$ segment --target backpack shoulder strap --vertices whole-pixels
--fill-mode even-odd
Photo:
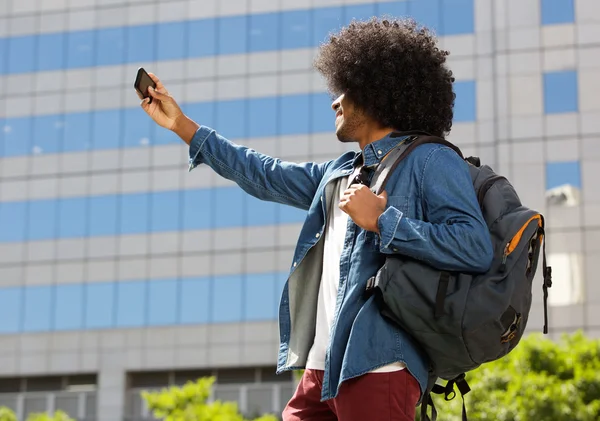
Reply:
[[[442,138],[429,135],[421,135],[419,131],[418,134],[404,141],[397,147],[392,150],[389,154],[378,166],[373,176],[374,183],[370,189],[377,194],[380,194],[385,188],[391,174],[403,159],[407,156],[417,147],[423,144],[432,143],[440,144],[452,148],[463,160],[464,158],[460,149],[451,143]],[[398,137],[406,134],[402,133],[392,134],[392,137]]]

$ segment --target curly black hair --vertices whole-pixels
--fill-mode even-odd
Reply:
[[[421,27],[412,19],[386,19],[372,18],[367,21],[353,21],[338,33],[330,35],[329,40],[321,46],[313,65],[324,77],[331,95],[338,96],[343,93],[366,114],[383,126],[402,131],[409,130],[422,130],[436,136],[444,137],[451,130],[455,95],[453,88],[454,76],[445,64],[449,52],[438,49],[436,36],[425,27]]]

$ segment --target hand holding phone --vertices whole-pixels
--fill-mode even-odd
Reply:
[[[199,125],[184,115],[181,109],[174,98],[169,93],[163,84],[157,76],[151,73],[146,73],[144,69],[140,69],[136,79],[135,88],[139,97],[144,98],[140,104],[144,111],[159,125],[174,132],[189,144],[197,130]],[[150,81],[145,81],[146,76]],[[152,98],[154,100],[151,104]]]
[[[148,89],[150,87],[156,89],[156,84],[148,74],[145,69],[140,67],[138,70],[135,82],[134,83],[134,87],[141,99],[150,98],[148,103],[152,103],[152,96],[149,94]]]

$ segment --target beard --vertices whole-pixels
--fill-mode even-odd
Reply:
[[[343,119],[341,123],[336,130],[336,135],[339,141],[343,143],[356,142],[357,138],[358,129],[363,125],[366,119],[364,115],[355,112],[348,116],[342,114]]]

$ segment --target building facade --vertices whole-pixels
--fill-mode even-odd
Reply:
[[[206,375],[216,375],[215,398],[238,401],[244,413],[279,412],[293,391],[292,376],[274,376],[278,345],[277,308],[304,212],[253,199],[203,166],[187,173],[187,149],[177,137],[153,124],[141,109],[132,85],[139,66],[158,74],[189,115],[234,141],[287,161],[325,161],[347,150],[333,135],[334,118],[323,82],[311,68],[312,56],[327,34],[355,18],[408,15],[436,30],[456,78],[455,122],[449,139],[511,180],[525,204],[544,213],[548,227],[548,255],[555,272],[550,296],[550,335],[581,329],[600,337],[600,284],[594,279],[592,262],[600,260],[600,189],[593,181],[600,173],[600,3],[596,0],[415,0],[397,1],[329,0],[0,0],[0,404],[13,408],[23,420],[28,413],[62,408],[79,421],[151,420],[139,396],[140,390],[178,384]],[[542,329],[541,280],[537,277],[529,330]]]

